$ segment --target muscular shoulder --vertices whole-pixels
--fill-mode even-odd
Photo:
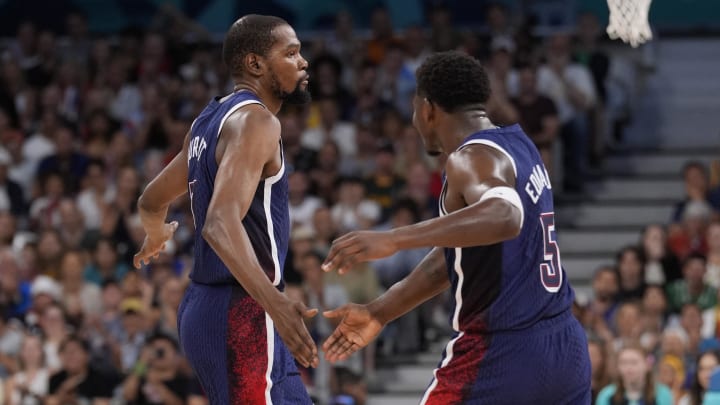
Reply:
[[[446,165],[446,171],[448,178],[455,177],[473,177],[479,179],[485,179],[496,178],[511,184],[515,183],[513,166],[508,157],[498,150],[492,147],[481,144],[470,144],[450,154],[448,157]]]
[[[238,110],[229,116],[223,126],[221,133],[221,137],[226,136],[240,136],[254,138],[260,138],[259,141],[277,142],[280,135],[280,123],[276,116],[260,105],[252,104]]]

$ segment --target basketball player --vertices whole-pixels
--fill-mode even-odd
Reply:
[[[178,312],[178,326],[181,345],[212,404],[311,404],[292,357],[304,366],[317,366],[317,350],[303,322],[303,317],[313,316],[316,310],[307,310],[302,303],[289,300],[283,293],[282,265],[288,248],[289,218],[287,195],[287,177],[280,136],[280,125],[276,116],[283,102],[309,102],[307,62],[300,54],[300,44],[293,29],[282,19],[270,16],[248,15],[236,21],[228,31],[223,46],[223,58],[233,76],[235,86],[233,94],[211,100],[192,125],[182,151],[146,188],[138,203],[147,237],[135,260],[136,267],[156,256],[177,228],[177,223],[165,223],[168,205],[179,196],[189,192],[196,233],[194,266],[190,274],[191,281]]]
[[[441,217],[384,232],[353,232],[335,240],[324,264],[325,270],[348,271],[355,263],[389,256],[401,249],[435,247],[409,276],[396,284],[383,295],[367,305],[350,304],[325,313],[326,317],[339,319],[339,325],[323,346],[329,361],[343,360],[376,337],[384,325],[450,287],[455,303],[451,321],[454,332],[432,381],[422,400],[422,404],[442,405],[459,404],[590,404],[590,363],[584,331],[571,312],[574,293],[567,281],[561,265],[555,231],[551,185],[537,149],[518,125],[497,128],[487,118],[484,106],[489,96],[488,75],[475,59],[456,52],[431,55],[418,69],[413,121],[431,155],[447,154],[443,189],[440,199]]]

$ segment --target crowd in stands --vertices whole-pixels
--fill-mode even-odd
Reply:
[[[16,36],[1,42],[0,58],[0,404],[205,404],[206,398],[178,348],[176,315],[192,266],[193,221],[187,198],[171,206],[169,219],[182,224],[158,260],[136,271],[131,260],[145,236],[135,208],[140,191],[180,149],[193,120],[212,97],[230,93],[234,85],[220,58],[220,47],[182,17],[161,20],[164,25],[103,36],[89,34],[83,14],[66,15],[66,32],[56,33],[28,21],[20,22]],[[358,36],[350,14],[338,13],[334,30],[303,44],[303,54],[310,63],[312,105],[284,108],[279,115],[289,177],[290,212],[293,225],[290,254],[285,264],[286,292],[323,311],[349,302],[366,303],[409,273],[426,252],[410,251],[358,267],[343,277],[322,272],[320,266],[333,238],[350,230],[393,228],[437,215],[442,162],[429,158],[411,121],[415,70],[430,52],[456,49],[483,60],[490,76],[493,92],[487,111],[497,125],[520,123],[539,149],[560,192],[581,192],[589,167],[598,163],[615,124],[627,118],[620,84],[612,85],[612,56],[602,48],[599,22],[590,14],[581,16],[578,31],[535,37],[531,26],[509,14],[501,5],[488,8],[486,32],[464,31],[454,26],[448,9],[438,7],[428,12],[427,26],[394,27],[386,9],[373,10],[370,37]],[[705,166],[692,164],[684,172],[689,192],[669,224],[648,225],[639,244],[621,251],[615,264],[599,270],[593,281],[594,299],[575,310],[589,332],[595,392],[614,382],[599,398],[654,394],[648,387],[664,387],[682,404],[697,404],[707,386],[706,369],[720,360],[712,349],[719,347],[720,223],[710,220],[720,207]],[[301,371],[311,393],[323,404],[364,404],[377,355],[419,352],[448,332],[446,296],[441,296],[390,325],[376,344],[345,363]],[[321,316],[308,322],[308,328],[320,344],[335,326]],[[195,32],[192,43],[182,40],[186,29]]]

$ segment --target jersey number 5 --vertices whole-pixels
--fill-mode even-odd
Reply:
[[[560,254],[559,248],[555,239],[555,225],[554,212],[550,212],[541,214],[540,219],[543,228],[544,246],[544,262],[540,264],[540,275],[541,281],[545,289],[552,293],[558,292],[562,284],[562,272]]]

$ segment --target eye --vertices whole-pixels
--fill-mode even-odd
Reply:
[[[288,54],[289,57],[295,57],[293,56],[297,55],[297,51],[290,51]]]

